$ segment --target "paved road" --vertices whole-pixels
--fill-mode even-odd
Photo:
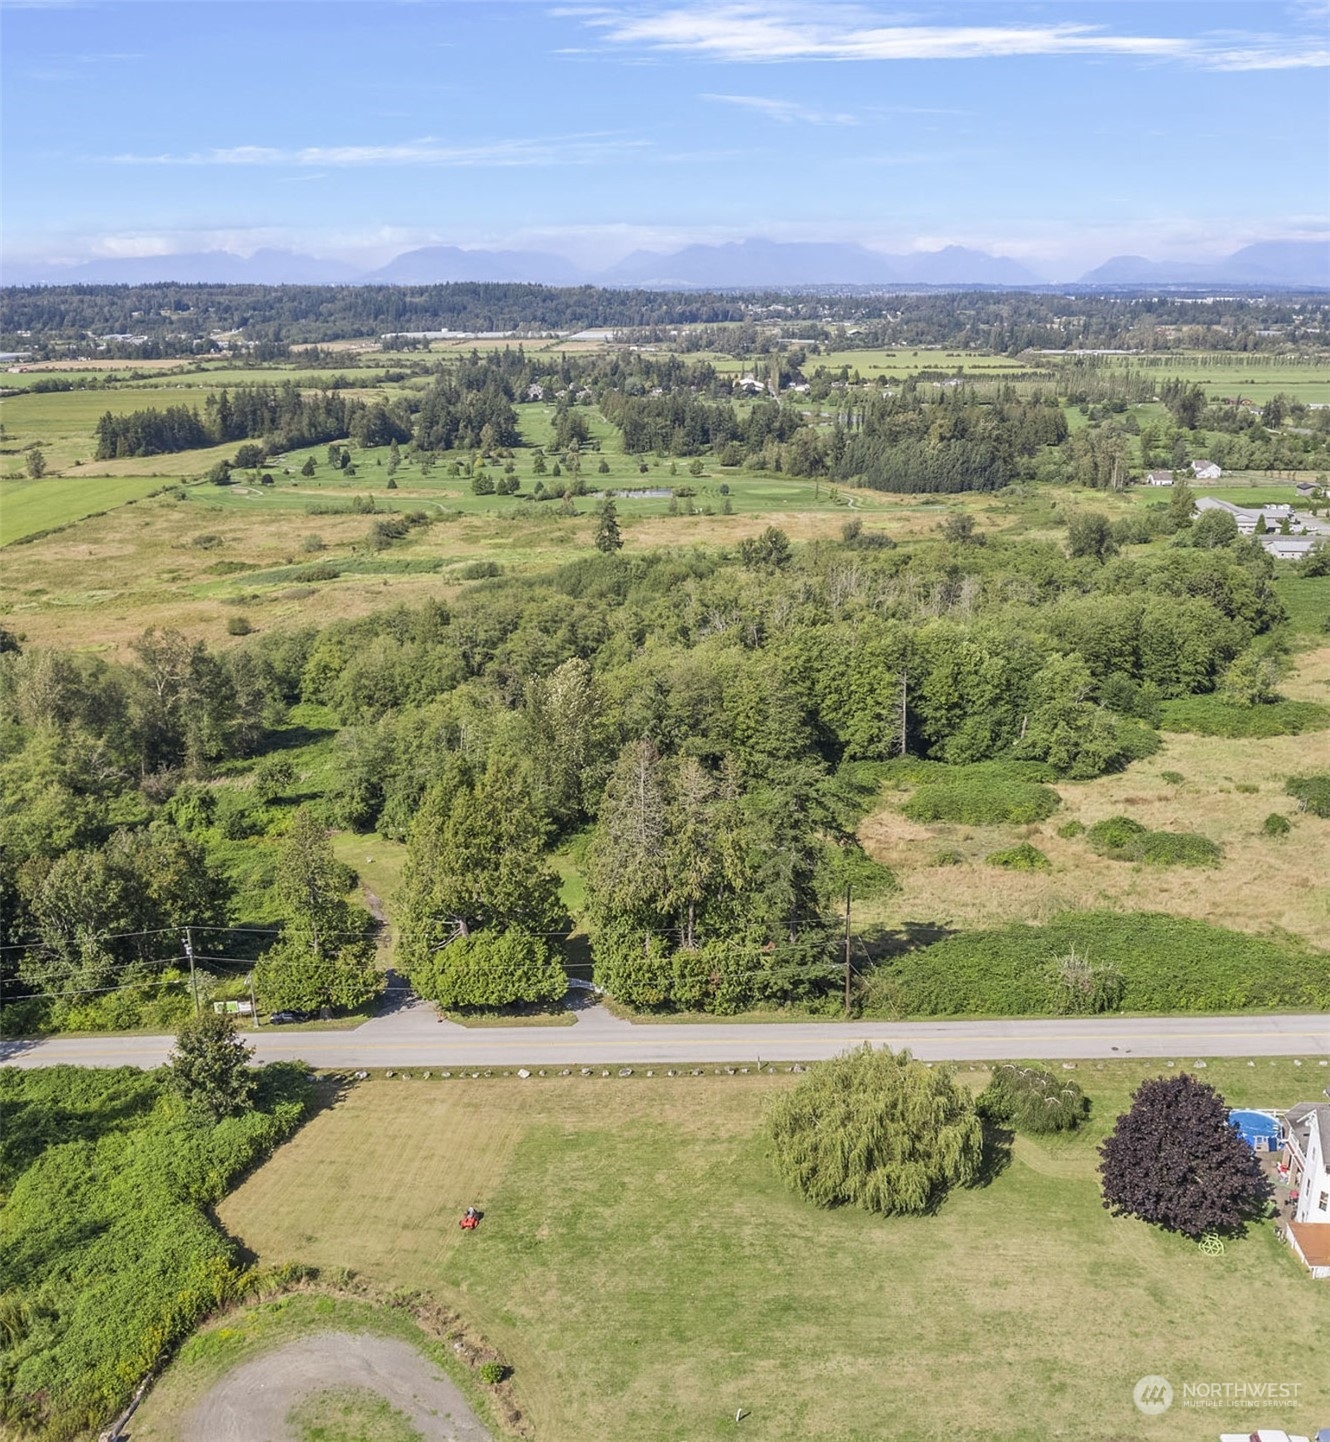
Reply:
[[[348,1031],[261,1031],[252,1036],[258,1061],[302,1059],[319,1068],[452,1068],[711,1064],[725,1062],[790,1062],[823,1059],[864,1041],[907,1048],[924,1060],[1085,1059],[1127,1056],[1169,1058],[1278,1055],[1330,1060],[1330,1014],[960,1021],[665,1024],[629,1023],[594,1005],[578,1011],[574,1026],[470,1028],[437,1020],[431,1007],[417,1001]],[[0,1063],[31,1067],[57,1064],[157,1066],[166,1060],[173,1038],[135,1035],[0,1042]]]

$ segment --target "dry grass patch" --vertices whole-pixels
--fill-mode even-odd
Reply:
[[[924,919],[950,927],[986,927],[1018,921],[1040,924],[1062,911],[1099,908],[1162,911],[1248,932],[1286,931],[1320,947],[1330,933],[1330,823],[1300,814],[1283,789],[1288,776],[1330,768],[1330,732],[1251,741],[1169,734],[1159,754],[1118,774],[1086,782],[1058,782],[1064,806],[1045,823],[1023,827],[916,826],[901,816],[897,797],[863,821],[858,832],[870,854],[896,871],[902,890],[885,901],[863,907],[864,918]],[[1088,826],[1114,815],[1127,815],[1152,830],[1198,832],[1224,847],[1223,863],[1212,869],[1161,868],[1096,856],[1082,836],[1063,838],[1057,832],[1071,820]],[[982,861],[990,850],[1024,840],[1046,853],[1053,865],[1051,872],[994,874]],[[1289,690],[1313,690],[1330,667],[1330,648],[1310,653]],[[1292,818],[1293,833],[1284,839],[1265,836],[1261,824],[1274,811]],[[940,852],[959,852],[961,864],[937,866]],[[1181,784],[1169,783],[1161,774],[1172,771],[1185,777]]]

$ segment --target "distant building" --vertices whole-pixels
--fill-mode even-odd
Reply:
[[[1151,471],[1144,479],[1144,483],[1149,486],[1171,486],[1175,483],[1172,471]]]
[[[1220,466],[1210,460],[1194,460],[1190,463],[1195,480],[1215,480],[1221,478],[1223,473]]]
[[[1259,538],[1264,549],[1276,560],[1297,561],[1304,559],[1320,544],[1320,538],[1311,536],[1287,536],[1277,534],[1263,536]]]

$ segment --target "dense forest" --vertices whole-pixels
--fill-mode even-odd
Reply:
[[[106,1026],[164,998],[150,983],[179,979],[181,925],[195,926],[227,955],[275,942],[257,975],[271,997],[291,995],[290,955],[327,954],[323,982],[300,982],[310,1002],[354,1004],[373,993],[363,944],[369,917],[339,900],[348,878],[325,851],[324,826],[370,831],[407,843],[397,957],[426,995],[457,996],[464,979],[439,967],[527,976],[547,994],[570,923],[551,864],[553,848],[573,846],[581,859],[597,977],[632,1004],[736,1011],[761,1002],[817,1003],[835,992],[835,919],[845,887],[889,888],[892,879],[860,851],[852,829],[892,767],[925,767],[930,782],[959,788],[1001,819],[1048,814],[1050,780],[1094,777],[1154,751],[1162,706],[1217,689],[1249,705],[1264,695],[1251,679],[1276,666],[1281,609],[1265,552],[1233,536],[1205,537],[1163,511],[1172,544],[1141,546],[1127,527],[1086,547],[1002,540],[959,524],[929,547],[872,546],[853,519],[840,540],[794,549],[777,530],[731,554],[602,554],[529,576],[480,581],[453,600],[255,637],[220,653],[170,632],[145,633],[128,663],[21,646],[10,636],[0,659],[4,970],[11,1023]],[[295,776],[281,754],[293,707],[312,707],[336,729],[336,761],[318,798],[292,813]],[[267,916],[237,913],[236,866],[268,868],[276,903]],[[258,757],[251,786],[209,784],[241,759]],[[235,925],[259,928],[259,941],[229,936]]]

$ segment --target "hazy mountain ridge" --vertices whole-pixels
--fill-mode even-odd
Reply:
[[[1269,241],[1253,243],[1219,260],[1197,263],[1169,261],[1158,262],[1137,255],[1116,256],[1081,277],[1079,284],[1141,285],[1166,284],[1236,284],[1311,285],[1330,288],[1330,240],[1316,241]]]
[[[781,242],[751,238],[735,242],[690,245],[668,252],[637,251],[611,266],[587,270],[560,256],[536,251],[473,249],[444,245],[413,249],[370,271],[288,250],[262,249],[247,257],[221,250],[148,257],[95,259],[72,265],[46,263],[6,266],[1,279],[5,285],[188,283],[427,285],[454,282],[524,282],[560,286],[589,284],[657,289],[722,289],[832,285],[1044,286],[1052,282],[1017,260],[960,246],[892,255],[853,243]],[[1330,287],[1330,241],[1275,241],[1255,242],[1220,260],[1202,262],[1156,261],[1137,255],[1116,255],[1069,285],[1258,285]]]

